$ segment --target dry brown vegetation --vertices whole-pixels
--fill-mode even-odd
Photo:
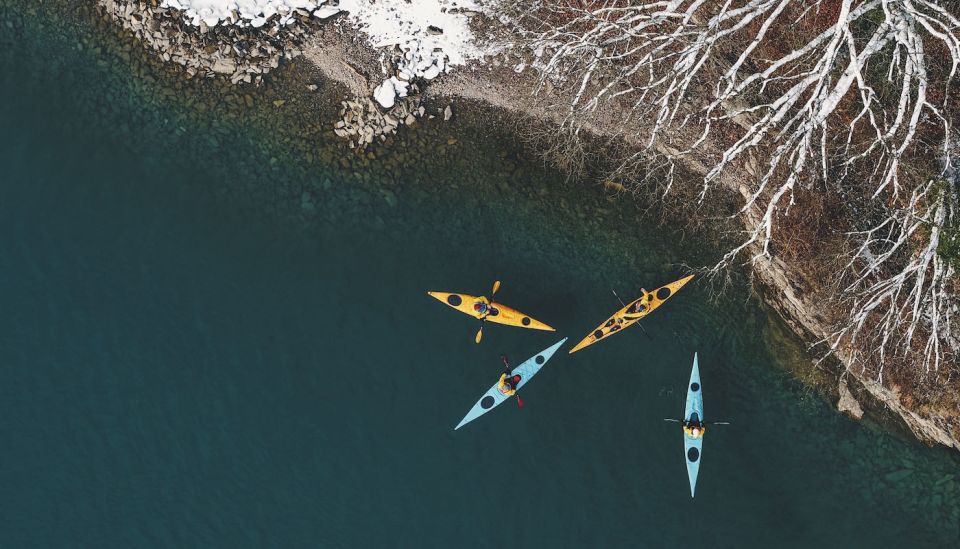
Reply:
[[[609,108],[623,113],[622,131],[647,146],[623,151],[611,164],[614,178],[651,193],[651,182],[663,196],[696,194],[699,203],[732,193],[724,178],[747,182],[751,195],[740,199],[741,212],[754,212],[746,234],[712,270],[776,255],[816,284],[814,292],[834,321],[833,334],[823,342],[831,351],[844,350],[853,365],[883,381],[885,374],[917,389],[957,378],[958,332],[952,317],[958,303],[955,285],[960,254],[960,228],[956,221],[958,176],[952,162],[960,162],[960,139],[952,123],[960,49],[960,22],[947,5],[919,0],[770,0],[647,2],[607,0],[553,2],[530,0],[514,13],[518,31],[535,59],[542,85],[559,91],[566,113],[562,140],[554,138],[548,150],[570,170],[582,166],[584,155],[577,143],[583,129]],[[711,168],[695,181],[677,177],[676,164],[691,156]]]

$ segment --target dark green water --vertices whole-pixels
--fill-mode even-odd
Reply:
[[[608,288],[628,294],[666,282],[711,253],[698,241],[645,219],[635,207],[542,169],[506,135],[474,123],[487,115],[464,110],[453,130],[459,145],[447,146],[448,135],[410,137],[379,157],[452,149],[421,167],[337,169],[339,159],[314,165],[290,156],[266,129],[211,113],[190,119],[181,99],[155,103],[138,94],[170,82],[146,83],[80,28],[0,10],[0,182],[0,488],[0,536],[4,546],[539,547],[942,547],[957,544],[960,515],[956,457],[847,420],[785,372],[798,352],[778,321],[741,292],[710,303],[705,285],[690,285],[644,323],[649,336],[636,328],[574,356],[558,355],[525,390],[522,411],[509,402],[460,431],[451,429],[497,376],[501,351],[520,361],[566,335],[575,341],[618,306]],[[482,346],[471,343],[476,324],[425,296],[426,289],[484,292],[495,277],[503,280],[502,299],[558,327],[558,335],[488,326]],[[700,352],[706,415],[735,422],[708,432],[696,500],[689,497],[679,429],[660,420],[682,413],[682,395],[694,350]]]

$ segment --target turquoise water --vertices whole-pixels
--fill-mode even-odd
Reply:
[[[691,284],[638,327],[575,355],[558,354],[523,391],[524,408],[507,403],[459,431],[452,428],[498,375],[500,352],[519,362],[565,335],[576,341],[619,306],[609,289],[627,296],[682,276],[681,263],[700,264],[711,250],[645,210],[544,169],[506,134],[478,124],[488,114],[463,108],[451,129],[405,137],[363,169],[289,158],[267,130],[239,120],[214,124],[221,111],[191,119],[181,101],[151,102],[140,96],[144,79],[102,45],[86,43],[60,28],[7,10],[0,23],[14,22],[0,41],[0,166],[0,304],[0,486],[0,536],[4,546],[547,547],[643,546],[772,547],[940,547],[957,543],[960,508],[956,455],[909,442],[838,415],[817,395],[786,373],[799,350],[780,323],[741,290],[711,302],[706,284]],[[472,344],[476,323],[425,296],[427,289],[483,293],[494,279],[503,279],[502,300],[558,327],[557,335],[487,326],[482,345]],[[679,429],[661,419],[680,415],[693,351],[699,351],[706,416],[734,423],[709,429],[695,498],[690,500]],[[413,148],[431,152],[427,164],[377,169],[393,155],[417,156]],[[146,90],[170,83],[158,74]]]

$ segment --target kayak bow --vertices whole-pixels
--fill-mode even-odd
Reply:
[[[512,370],[513,375],[521,375],[516,387],[518,392],[546,363],[566,341],[567,337],[560,341],[525,361]],[[455,428],[455,430],[479,417],[510,398],[510,396],[503,393],[499,390],[499,381],[486,391]]]
[[[556,331],[552,327],[512,308],[492,301],[490,305],[492,312],[486,316],[486,321],[506,325],[546,331]],[[439,292],[428,292],[429,295],[457,310],[478,319],[485,317],[473,309],[474,304],[481,301],[480,297],[466,294]]]
[[[634,324],[658,308],[695,276],[690,274],[689,276],[663,286],[652,292],[646,292],[639,298],[628,304],[618,311],[584,338],[568,352],[571,354],[597,342]]]
[[[702,391],[698,366],[698,357],[695,353],[687,394],[684,416],[684,420],[688,422],[692,419],[696,419],[704,425],[703,412]],[[685,458],[691,493],[691,497],[694,497],[702,449],[703,434],[698,438],[693,438],[683,431]]]

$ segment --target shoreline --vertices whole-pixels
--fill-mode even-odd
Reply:
[[[896,429],[905,432],[929,445],[938,444],[960,451],[960,429],[955,418],[932,409],[916,410],[903,403],[897,391],[856,373],[847,350],[840,348],[830,361],[838,361],[828,370],[836,385],[830,390],[838,409],[859,420],[866,411]],[[511,113],[513,117],[548,124],[557,124],[559,111],[550,98],[550,90],[539,96],[533,94],[536,84],[529,71],[517,73],[505,63],[495,67],[471,64],[444,75],[430,83],[423,92],[424,97],[441,97],[456,100],[467,100]],[[343,87],[347,94],[362,98],[369,95],[381,71],[376,50],[357,39],[357,34],[331,25],[318,25],[311,35],[289,51],[284,50],[267,65],[279,65],[280,58],[292,58],[299,55],[332,81]],[[801,267],[790,265],[777,256],[754,265],[751,273],[761,282],[758,293],[763,301],[773,308],[803,340],[812,343],[823,340],[831,331],[830,313],[817,305],[817,288],[806,279]],[[628,147],[637,146],[629,138],[634,132],[623,132],[614,109],[609,109],[589,129],[596,137],[620,140]],[[724,186],[734,195],[750,192],[735,178],[728,174],[723,177]],[[691,175],[703,175],[709,169],[702,162],[690,161],[682,167]],[[755,210],[739,217],[743,228],[748,229],[759,220]],[[259,81],[260,75],[249,80],[233,72],[228,76],[233,83]],[[751,177],[750,166],[744,166],[740,177]],[[225,78],[228,74],[213,70],[210,74],[219,73]],[[101,5],[114,2],[110,0],[100,0]],[[111,12],[122,24],[124,19]],[[355,99],[345,95],[344,100]]]
[[[836,384],[832,391],[837,409],[858,420],[864,416],[864,408],[928,445],[941,445],[960,451],[960,436],[951,431],[946,419],[922,416],[903,405],[893,391],[871,379],[858,375],[850,366],[848,353],[841,349],[834,356],[842,365],[830,370]],[[558,123],[557,110],[549,109],[549,103],[538,101],[534,94],[535,82],[508,69],[484,70],[474,65],[472,70],[459,70],[447,75],[430,85],[429,92],[441,96],[470,100],[549,124]],[[779,314],[802,340],[812,344],[822,340],[831,332],[827,313],[803,296],[812,294],[803,277],[778,258],[774,257],[757,264],[753,272],[762,283],[759,293],[762,300]],[[348,40],[336,31],[315,36],[305,48],[304,57],[330,78],[340,83],[352,92],[365,88],[362,75],[355,71],[336,71],[338,65],[349,65],[347,56],[359,47],[358,42]],[[591,131],[603,137],[622,137],[622,132],[611,129],[616,123],[608,118],[591,126]],[[724,183],[731,190],[748,196],[748,191],[727,175]],[[690,163],[684,167],[692,173],[702,175],[709,170],[704,164]],[[745,229],[757,221],[755,211],[753,216],[742,216]],[[514,85],[504,84],[511,77]]]
[[[584,184],[543,163],[533,145],[517,136],[511,114],[459,99],[452,121],[433,120],[398,132],[393,145],[372,147],[370,164],[332,133],[341,89],[300,58],[283,64],[259,86],[232,86],[227,79],[184,79],[180,67],[159,61],[112,21],[64,3],[34,15],[0,14],[0,27],[12,20],[19,35],[6,38],[5,67],[17,101],[32,107],[23,119],[69,127],[62,153],[94,136],[115,136],[119,143],[93,168],[106,176],[103,184],[137,201],[152,196],[148,211],[207,218],[203,225],[220,229],[236,222],[243,233],[228,239],[244,249],[266,238],[289,253],[288,274],[310,264],[304,253],[348,237],[430,243],[431,226],[461,233],[503,259],[481,273],[454,257],[430,278],[483,287],[490,276],[503,277],[506,292],[571,335],[581,335],[617,306],[610,286],[624,296],[637,284],[679,278],[683,261],[699,265],[714,256],[717,249],[699,232],[681,229],[653,195],[625,201],[600,184]],[[694,283],[645,326],[652,338],[634,331],[557,367],[523,411],[512,410],[483,427],[509,423],[530,433],[527,445],[562,470],[578,471],[585,461],[617,481],[598,502],[612,510],[661,509],[659,493],[681,508],[691,504],[671,428],[657,420],[681,408],[677,398],[695,348],[701,352],[713,418],[735,420],[740,427],[718,428],[710,445],[708,494],[755,494],[729,515],[751,536],[764,532],[762,509],[787,505],[806,524],[841,517],[842,533],[824,525],[808,542],[857,539],[857,529],[892,526],[876,539],[930,540],[932,547],[954,538],[960,516],[957,452],[928,447],[872,419],[856,422],[833,410],[820,383],[826,374],[812,367],[804,345],[774,311],[758,302],[737,270],[734,289],[711,302],[707,284]],[[422,292],[425,274],[405,276],[402,308],[416,307],[432,349],[424,358],[456,357],[460,368],[444,368],[443,394],[428,403],[425,428],[437,423],[438,452],[451,435],[458,446],[474,444],[477,435],[455,436],[442,418],[463,408],[496,353],[536,351],[530,340],[554,336],[500,329],[479,347],[441,311]],[[189,515],[210,524],[223,517],[250,517],[255,525],[266,508],[286,525],[284,509],[298,509],[310,516],[324,500],[322,490],[295,502],[242,500],[229,512],[204,506],[208,498],[198,494],[201,513]],[[763,449],[743,444],[779,424],[786,461],[801,474],[772,494],[765,483],[778,469]],[[269,380],[330,371],[326,362],[284,360],[280,352],[265,374]],[[183,362],[177,372],[202,372],[226,381],[251,371],[214,360]],[[107,182],[119,171],[111,162],[139,163],[178,177]],[[340,291],[297,291],[282,309],[282,319],[317,313],[303,300]],[[83,530],[109,540],[121,529],[138,536],[129,517],[103,531],[103,513],[94,511]],[[335,433],[336,416],[328,406],[304,415],[302,428]],[[560,489],[547,513],[577,512],[578,484]],[[9,349],[29,351],[13,371],[47,378],[26,341]],[[383,383],[403,382],[405,375],[379,366],[367,369]],[[297,395],[288,388],[250,389],[283,403]],[[70,477],[85,495],[100,492],[96,476]],[[498,223],[484,226],[461,215],[479,207]],[[131,416],[141,424],[163,426],[149,409],[136,409]],[[113,369],[134,376],[151,372],[160,383],[171,376],[154,368]],[[63,199],[83,180],[70,175],[58,183]],[[544,525],[542,539],[568,539],[559,526]],[[290,453],[283,450],[268,459],[281,475]],[[302,472],[320,476],[331,466],[311,460]],[[105,203],[93,210],[130,219],[130,213]],[[252,249],[246,256],[272,270],[281,267]],[[121,479],[152,478],[147,463],[141,471],[125,471]],[[180,401],[189,406],[209,401],[178,390]],[[227,332],[216,336],[212,352],[230,348]],[[145,441],[185,431],[145,430]],[[50,517],[48,505],[40,503],[23,514]],[[591,433],[591,444],[571,443],[571,433]],[[204,462],[204,454],[187,450],[183,463]],[[121,492],[119,502],[140,501],[137,490]],[[616,381],[612,386],[580,385],[596,377]],[[424,102],[433,111],[445,107],[440,97]],[[371,254],[358,247],[352,258],[364,262]],[[643,359],[652,342],[667,348]],[[145,397],[157,394],[156,382],[142,387]],[[337,455],[329,464],[354,463],[347,455]],[[626,535],[648,537],[627,522]],[[11,389],[29,395],[34,389],[11,383]],[[368,513],[343,517],[362,525]],[[165,222],[160,230],[193,231]],[[323,533],[325,522],[313,523],[311,533]],[[368,426],[360,433],[383,433],[382,427]],[[229,467],[251,453],[221,461]],[[58,25],[52,22],[64,13],[76,14]],[[242,411],[249,408],[248,397],[235,401]],[[245,340],[259,343],[263,335],[253,332]],[[158,507],[181,510],[180,500]],[[322,274],[329,260],[308,271]],[[157,351],[131,344],[149,357]],[[184,520],[170,531],[187,532]],[[48,486],[55,501],[60,484]],[[323,402],[309,397],[311,410]],[[595,480],[583,478],[588,493]],[[58,440],[74,440],[69,430]]]

